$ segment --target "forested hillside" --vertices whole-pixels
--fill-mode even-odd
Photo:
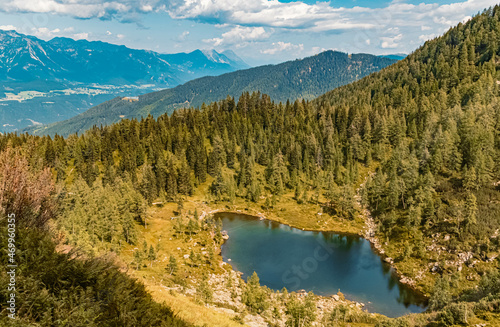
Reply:
[[[340,137],[348,140],[345,144],[350,156],[357,162],[376,160],[380,165],[367,185],[366,199],[376,216],[380,231],[387,239],[409,235],[417,244],[435,234],[436,248],[443,246],[452,251],[474,253],[474,259],[492,260],[492,248],[496,248],[496,237],[500,221],[499,183],[500,177],[500,145],[499,60],[500,10],[496,7],[449,31],[442,37],[428,42],[402,61],[370,77],[328,93],[314,101],[317,107],[324,108],[334,107],[335,111],[345,113],[347,118],[336,123]],[[439,269],[457,269],[444,262],[439,262]],[[419,256],[417,249],[410,248],[410,255]],[[435,261],[441,261],[443,257],[437,254],[432,255]]]
[[[189,53],[161,54],[153,51],[139,50],[99,41],[76,40],[58,37],[46,42],[34,36],[21,34],[14,31],[0,31],[0,104],[0,132],[18,131],[26,127],[53,123],[71,118],[98,104],[112,99],[118,96],[129,97],[169,87],[174,87],[196,78],[218,75],[250,67],[231,51],[219,53],[214,50],[196,50]]]
[[[0,212],[2,224],[0,238],[2,245],[0,285],[1,283],[0,299],[2,306],[0,310],[0,326],[7,326],[166,326],[190,326],[177,318],[170,309],[155,302],[142,285],[128,276],[115,265],[111,256],[95,258],[80,250],[69,247],[63,250],[57,249],[58,243],[53,239],[57,236],[49,230],[57,211],[58,201],[54,196],[56,187],[49,168],[29,166],[28,161],[18,150],[6,149],[0,155]],[[14,312],[9,310],[12,297],[14,293]],[[9,318],[7,314],[12,314],[16,319]],[[7,247],[8,242],[15,245]]]
[[[34,134],[47,135],[67,135],[71,133],[82,132],[94,126],[107,125],[117,122],[122,118],[139,119],[150,114],[156,117],[165,113],[171,114],[174,109],[193,106],[197,106],[226,98],[228,95],[237,98],[244,92],[260,91],[269,95],[276,102],[299,98],[310,100],[336,87],[350,83],[396,62],[395,60],[366,54],[354,54],[350,55],[338,52],[328,51],[312,57],[283,63],[278,65],[268,65],[234,72],[215,77],[206,77],[194,80],[174,88],[139,96],[139,102],[130,102],[117,98],[96,106],[81,114],[65,121],[59,122],[46,126],[38,126],[30,129]]]
[[[179,211],[194,192],[205,190],[204,201],[230,203],[243,198],[250,204],[267,210],[277,206],[287,193],[294,193],[295,206],[315,205],[328,219],[347,224],[361,216],[355,197],[358,189],[377,226],[374,232],[390,262],[419,289],[430,296],[428,314],[380,322],[379,326],[447,326],[469,323],[470,319],[498,322],[500,294],[498,267],[500,216],[500,138],[499,67],[500,7],[496,6],[447,32],[444,36],[430,41],[400,62],[360,81],[337,89],[313,101],[299,100],[277,104],[268,95],[243,93],[237,102],[232,97],[193,109],[181,109],[154,119],[151,115],[139,121],[126,119],[107,127],[95,127],[80,135],[48,137],[9,134],[0,136],[0,150],[8,154],[11,147],[20,150],[31,167],[49,167],[61,191],[58,199],[60,206],[55,223],[69,245],[82,247],[87,252],[107,250],[119,251],[121,244],[135,244],[132,225],[147,224],[143,206],[157,200],[178,203]],[[190,221],[189,233],[199,228]]]

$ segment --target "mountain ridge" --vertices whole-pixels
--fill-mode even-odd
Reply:
[[[138,96],[140,101],[129,103],[116,98],[92,108],[85,112],[66,121],[54,123],[49,126],[35,127],[28,130],[37,134],[57,134],[65,135],[76,132],[81,132],[95,125],[104,125],[116,122],[123,118],[139,118],[150,114],[156,116],[170,112],[177,108],[193,106],[200,106],[204,103],[220,100],[228,96],[237,97],[244,92],[261,91],[269,95],[273,100],[285,102],[289,99],[300,98],[310,100],[336,87],[347,84],[390,65],[397,61],[368,54],[349,54],[331,50],[303,59],[298,59],[275,65],[260,66],[225,74],[215,77],[203,77],[172,88]]]
[[[233,53],[228,53],[229,57],[213,50],[205,51],[197,50],[187,53],[163,54],[148,50],[131,49],[123,45],[116,45],[100,41],[75,40],[68,38],[58,37],[45,41],[30,35],[21,34],[14,31],[0,31],[0,128],[2,132],[16,131],[36,123],[47,124],[70,118],[97,104],[107,101],[117,96],[132,96],[182,84],[190,80],[204,76],[217,75],[249,67],[243,60]]]
[[[14,31],[0,31],[0,49],[4,51],[0,57],[0,78],[4,81],[31,81],[36,79],[65,81],[72,83],[122,84],[127,83],[137,84],[154,83],[163,87],[172,87],[198,77],[209,75],[215,75],[248,67],[242,59],[233,54],[234,61],[223,54],[212,50],[204,52],[200,50],[195,50],[189,53],[163,54],[154,51],[133,49],[123,45],[117,45],[101,41],[75,40],[70,38],[58,37],[45,41],[30,35],[21,34]]]

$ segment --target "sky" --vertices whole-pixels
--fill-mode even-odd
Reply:
[[[26,0],[0,0],[0,29],[14,29],[18,32],[36,36],[45,40],[60,36],[93,41],[102,41],[138,49],[146,49],[164,53],[188,52],[198,49],[232,50],[250,65],[254,66],[302,58],[330,49],[351,53],[391,54],[412,52],[426,41],[442,34],[451,27],[498,3],[498,1],[484,0],[451,1],[441,0],[395,0],[391,1],[365,0],[300,1],[278,0]]]

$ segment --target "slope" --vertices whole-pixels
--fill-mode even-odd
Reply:
[[[13,31],[0,31],[0,131],[5,132],[16,131],[29,126],[52,123],[70,118],[97,104],[110,100],[117,96],[134,96],[168,87],[172,87],[203,76],[213,76],[249,67],[233,53],[224,54],[211,51],[196,50],[190,53],[162,54],[151,51],[137,50],[102,42],[93,42],[63,38],[55,38],[49,41],[44,41],[33,36],[20,34]]]
[[[203,52],[198,49],[190,53],[162,54],[152,51],[131,49],[126,47],[99,41],[76,40],[58,37],[46,42],[33,36],[20,34],[14,31],[0,31],[0,80],[6,82],[29,82],[37,80],[46,80],[72,83],[121,85],[126,84],[154,84],[165,87],[172,87],[198,77],[209,75],[215,75],[249,67],[232,53],[232,59],[214,51]]]
[[[447,32],[444,36],[428,42],[401,62],[352,84],[332,91],[312,102],[300,101],[279,106],[266,95],[244,93],[236,105],[232,98],[208,105],[201,110],[178,110],[157,119],[127,120],[102,128],[94,128],[79,136],[49,138],[12,134],[0,137],[0,150],[14,145],[23,149],[30,161],[52,167],[59,183],[95,185],[97,190],[119,184],[123,178],[150,203],[160,199],[186,215],[185,200],[190,201],[197,192],[200,197],[193,204],[220,205],[222,210],[254,207],[259,212],[310,223],[310,229],[320,230],[332,222],[344,226],[360,220],[358,200],[372,211],[376,226],[369,237],[387,254],[386,261],[396,268],[404,281],[431,295],[428,314],[400,318],[377,326],[437,326],[499,324],[500,277],[498,268],[500,217],[500,107],[498,54],[500,50],[500,7],[496,6]],[[112,229],[114,216],[85,212],[95,223],[82,222],[80,213],[70,212],[78,226],[94,237],[111,232],[120,236],[106,238],[116,243],[128,235],[121,229]],[[313,207],[312,215],[291,215],[286,207],[300,208]],[[125,202],[121,195],[105,190],[97,194],[104,212],[109,206],[100,194],[110,194]],[[330,326],[341,320],[347,323],[345,315],[332,312]],[[176,230],[183,234],[194,227],[181,222]],[[76,230],[73,234],[77,239],[82,234]],[[61,219],[70,226],[71,220]]]
[[[91,108],[86,112],[68,120],[50,125],[29,129],[36,134],[57,134],[66,135],[76,132],[81,132],[95,125],[104,125],[116,122],[123,118],[138,118],[149,115],[158,116],[164,113],[170,113],[177,108],[193,106],[199,106],[203,103],[220,100],[228,96],[237,97],[244,92],[261,91],[269,95],[276,101],[284,101],[298,98],[311,99],[333,88],[349,83],[381,69],[396,61],[367,54],[348,54],[332,51],[328,51],[317,55],[300,60],[291,61],[276,65],[268,65],[230,73],[215,77],[204,77],[173,88],[140,96],[137,102],[122,101],[120,97]]]
[[[380,165],[368,181],[364,196],[374,215],[380,240],[391,240],[390,245],[384,247],[386,254],[392,258],[401,273],[412,278],[415,285],[423,285],[437,273],[442,274],[445,283],[452,282],[453,292],[466,288],[486,272],[498,265],[496,258],[499,250],[497,234],[500,227],[500,80],[498,55],[500,51],[500,7],[496,6],[451,29],[442,36],[428,42],[398,63],[364,79],[329,92],[314,101],[318,107],[330,107],[343,118],[335,120],[350,155],[356,160],[367,163],[375,160]]]

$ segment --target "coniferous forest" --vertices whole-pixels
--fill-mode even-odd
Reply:
[[[155,203],[176,203],[179,213],[190,199],[201,194],[206,204],[233,204],[242,201],[261,210],[271,210],[285,200],[298,207],[313,206],[324,213],[327,219],[354,226],[364,208],[370,211],[375,224],[374,235],[399,273],[413,280],[412,286],[430,298],[427,313],[394,319],[345,317],[333,311],[327,324],[364,323],[380,326],[441,326],[466,325],[473,321],[486,322],[493,326],[500,321],[500,277],[497,258],[500,247],[500,8],[496,6],[451,29],[442,36],[426,43],[403,60],[357,82],[335,89],[311,101],[293,100],[278,103],[264,93],[244,93],[237,99],[231,97],[196,108],[175,110],[171,115],[121,121],[109,126],[93,128],[80,135],[45,137],[23,134],[0,135],[0,194],[2,217],[13,211],[19,219],[18,259],[22,264],[18,281],[22,302],[18,303],[19,326],[161,326],[185,326],[169,307],[154,301],[141,284],[116,267],[103,253],[120,253],[123,246],[144,247],[137,228],[148,225],[148,209]],[[220,244],[220,229],[215,221],[200,225],[190,222],[177,228],[189,234],[213,230],[206,244]],[[308,326],[315,320],[300,323],[290,308],[288,326]],[[249,311],[264,312],[268,307],[259,307],[247,296]],[[171,258],[167,271],[172,277],[179,266]],[[201,284],[204,302],[210,298],[206,282]],[[146,260],[154,261],[155,249],[151,246]],[[1,287],[0,298],[4,304],[7,294]],[[255,277],[248,287],[260,287]],[[1,284],[9,283],[3,270]],[[247,294],[259,294],[257,289]]]

